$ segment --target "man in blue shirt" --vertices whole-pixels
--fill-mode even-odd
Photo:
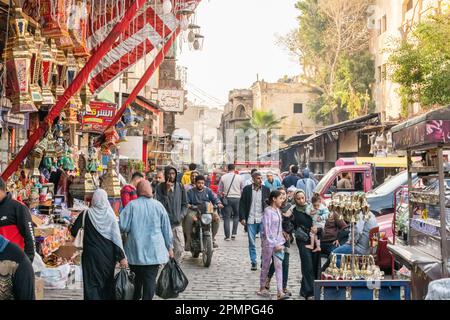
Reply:
[[[187,198],[189,207],[193,206],[197,206],[201,205],[205,203],[211,203],[216,206],[222,209],[223,205],[211,189],[205,186],[206,178],[202,175],[198,175],[195,179],[195,187],[191,189],[187,192]],[[191,237],[193,225],[193,220],[196,215],[196,212],[190,209],[184,221],[184,233],[186,238],[185,245],[185,251],[190,251],[191,247]],[[220,223],[220,217],[217,212],[214,212],[213,217],[212,227],[213,243],[214,248],[218,248],[215,237],[219,229]]]
[[[274,178],[274,174],[272,172],[268,172],[266,181],[264,183],[265,186],[270,189],[271,192],[275,190],[277,190],[282,186],[281,182],[278,178]]]

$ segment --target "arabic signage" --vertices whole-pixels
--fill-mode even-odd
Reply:
[[[406,149],[410,147],[432,144],[441,143],[450,143],[450,120],[435,120],[433,121],[425,121],[406,128],[400,131],[393,134],[394,149]]]
[[[90,104],[91,111],[83,113],[83,119],[82,123],[83,131],[88,132],[103,132],[106,128],[112,121],[115,115],[116,110],[116,106],[115,104],[96,101],[91,101]]]
[[[161,108],[166,112],[184,112],[184,102],[185,92],[186,91],[182,90],[158,89],[158,103]]]

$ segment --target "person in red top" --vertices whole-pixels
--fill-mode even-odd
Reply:
[[[137,199],[137,191],[136,189],[138,184],[143,180],[144,180],[144,176],[143,174],[139,172],[135,172],[132,176],[130,184],[124,186],[121,191],[121,196],[122,208],[125,208],[130,201]]]
[[[35,252],[35,246],[34,231],[30,212],[26,206],[13,199],[11,195],[7,193],[5,181],[0,177],[0,235],[21,248],[25,253],[31,262],[33,261]]]

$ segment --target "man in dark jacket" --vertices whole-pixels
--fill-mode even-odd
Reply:
[[[198,175],[195,179],[195,187],[187,191],[187,195],[188,201],[189,206],[196,206],[201,209],[206,203],[210,203],[216,206],[221,209],[224,208],[222,204],[215,194],[209,188],[205,186],[205,177],[202,175]],[[193,225],[193,218],[197,215],[196,211],[188,210],[188,213],[184,222],[184,231],[186,238],[185,250],[190,252],[191,246],[191,237]],[[212,228],[213,244],[214,248],[218,248],[218,245],[216,241],[216,236],[219,229],[220,223],[220,217],[218,213],[213,214]]]
[[[176,182],[178,173],[175,167],[171,166],[167,166],[164,171],[165,178],[165,182],[160,183],[156,188],[155,199],[162,203],[168,213],[172,229],[173,235],[174,256],[178,263],[181,263],[183,256],[185,247],[185,243],[182,225],[182,223],[187,213],[188,205],[186,192],[184,187],[181,183]]]
[[[298,175],[299,167],[296,165],[294,165],[290,167],[290,174],[284,178],[283,183],[282,181],[283,186],[287,189],[291,187],[292,186],[296,187],[297,183],[300,178]]]
[[[268,206],[266,202],[270,195],[270,189],[264,186],[261,173],[259,171],[252,174],[253,184],[244,187],[240,201],[239,208],[239,213],[241,224],[245,226],[248,232],[249,246],[249,254],[251,262],[251,271],[257,271],[257,255],[255,242],[256,236],[261,230],[261,221],[264,209]]]
[[[30,260],[32,262],[34,258],[35,250],[35,246],[34,231],[31,218],[31,215],[27,207],[17,201],[12,199],[11,195],[6,192],[6,185],[3,179],[0,177],[0,234],[11,242],[16,244],[23,250]]]
[[[0,300],[35,300],[35,281],[33,268],[31,263],[22,250],[16,245],[0,235]]]

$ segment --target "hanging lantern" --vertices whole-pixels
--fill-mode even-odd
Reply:
[[[30,50],[29,42],[30,36],[27,30],[28,26],[28,22],[26,18],[24,18],[21,8],[16,8],[11,20],[11,24],[14,34],[15,35],[8,40],[5,50],[4,58],[6,62],[7,78],[6,95],[9,96],[12,103],[12,113],[19,113],[34,112],[38,110],[33,103],[29,90],[30,88],[31,64],[32,54]]]
[[[35,34],[34,45],[31,50],[32,54],[31,67],[31,77],[30,90],[32,99],[34,103],[41,104],[43,100],[42,95],[42,90],[39,84],[39,79],[41,75],[42,63],[42,56],[41,52],[43,45],[43,41],[40,30],[36,28]]]
[[[42,91],[42,105],[55,105],[55,98],[51,90],[53,68],[55,61],[56,46],[52,40],[52,46],[54,50],[45,42],[42,47],[41,53],[42,65],[40,75],[41,79]]]
[[[193,30],[191,30],[188,34],[188,40],[191,44],[192,43],[195,41],[195,34]]]
[[[193,43],[193,48],[196,50],[201,50],[203,47],[204,36],[198,34],[196,35],[195,36],[195,41]]]
[[[82,87],[79,93],[81,100],[81,110],[85,112],[89,113],[91,112],[90,103],[93,98],[93,96],[88,84],[86,82]],[[78,68],[80,71],[83,67],[85,63],[85,59],[78,59]]]
[[[102,186],[107,193],[109,198],[119,198],[120,196],[120,189],[121,191],[120,182],[117,172],[115,166],[116,168],[115,162],[112,156],[111,155],[109,163],[108,164],[107,171],[103,178]]]
[[[165,15],[170,14],[173,8],[172,1],[170,0],[164,0],[163,3],[163,12]]]
[[[67,57],[67,66],[66,73],[67,71],[66,80],[66,88],[72,83],[76,76],[79,70],[78,69],[78,64],[75,58],[73,53],[69,50]],[[82,102],[79,91],[78,91],[72,96],[71,100],[71,104],[72,103],[76,113],[82,108]],[[77,122],[77,120],[74,121]],[[76,119],[76,114],[75,117]]]
[[[53,92],[56,98],[57,99],[64,94],[65,89],[64,88],[66,78],[67,74],[67,68],[68,68],[66,56],[63,50],[62,49],[58,49],[56,59],[53,77]]]
[[[76,0],[76,8],[80,8],[80,20],[75,22],[77,28],[71,28],[69,23],[69,33],[74,45],[74,49],[73,53],[76,58],[85,58],[90,56],[90,53],[87,47],[86,39],[87,35],[87,18],[89,15],[91,9],[90,6],[81,0]]]
[[[55,40],[59,48],[64,49],[73,48],[73,43],[69,35],[68,29],[66,23],[67,22],[66,13],[67,8],[66,5],[67,0],[40,0],[41,15],[43,20],[43,26],[42,35],[47,38],[51,38]]]
[[[74,198],[83,200],[87,200],[91,198],[93,194],[96,189],[93,179],[92,175],[86,171],[86,159],[84,154],[80,154],[78,162],[78,168],[80,173],[78,177],[77,175],[69,188],[70,193]]]

